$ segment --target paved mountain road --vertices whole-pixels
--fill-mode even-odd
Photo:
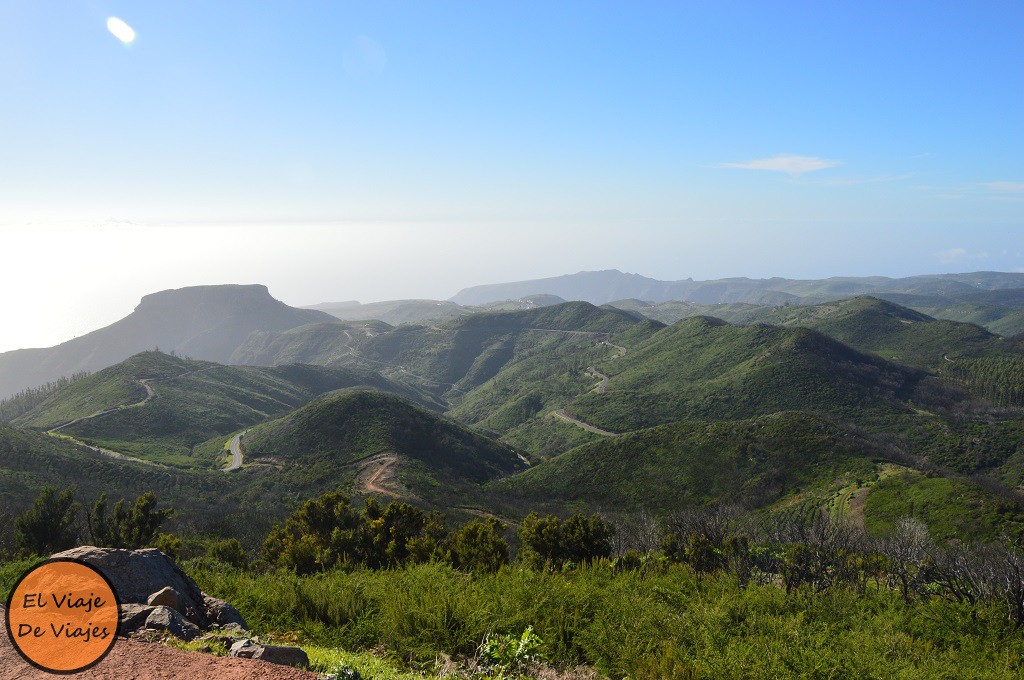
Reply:
[[[245,430],[232,438],[229,443],[230,459],[229,465],[222,471],[229,472],[240,468],[243,461],[243,455],[241,445],[241,439],[249,430]]]
[[[571,416],[563,409],[559,409],[554,412],[555,416],[570,423],[574,424],[588,431],[602,436],[613,437],[622,436],[618,433],[607,431],[575,418]]]
[[[75,424],[126,409],[143,407],[153,400],[157,395],[155,390],[150,383],[155,378],[147,378],[135,380],[146,390],[146,396],[143,400],[130,404],[121,405],[106,409],[90,415],[74,419],[46,431],[47,435],[63,438],[75,444],[105,456],[121,460],[140,463],[166,469],[167,466],[143,459],[91,445],[68,435],[56,434],[61,430]],[[165,380],[174,380],[185,376],[203,372],[216,367],[212,367],[193,371],[189,371]]]
[[[600,379],[601,381],[594,389],[599,395],[607,392],[609,377],[606,375],[598,371],[593,367],[588,367],[587,372],[588,374]]]
[[[145,388],[147,395],[142,401],[126,405],[121,405],[106,409],[90,415],[81,417],[62,424],[47,431],[53,433],[77,423],[81,422],[124,409],[140,407],[146,404],[156,396],[155,391],[149,383],[150,379],[140,379],[136,381]]]

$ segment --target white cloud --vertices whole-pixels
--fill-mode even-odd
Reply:
[[[956,247],[937,253],[937,256],[940,261],[947,264],[970,261],[986,260],[990,258],[990,253],[986,251],[972,253],[963,248]]]
[[[1005,194],[1024,194],[1024,182],[1000,181],[992,182],[984,183],[985,186],[992,191]]]
[[[951,248],[951,249],[937,253],[939,260],[945,263],[952,263],[961,261],[967,258],[968,252],[963,248]]]
[[[826,169],[840,165],[839,161],[806,156],[786,155],[778,155],[770,158],[756,159],[743,162],[721,163],[720,167],[756,170],[764,170],[780,172],[796,177],[806,173]]]

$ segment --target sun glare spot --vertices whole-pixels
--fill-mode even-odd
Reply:
[[[130,44],[136,39],[136,34],[133,28],[120,18],[114,17],[110,17],[107,21],[107,27],[111,34],[125,44]]]

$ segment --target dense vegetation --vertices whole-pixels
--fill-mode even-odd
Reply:
[[[205,586],[234,602],[264,631],[299,631],[309,645],[384,648],[407,664],[430,666],[442,654],[485,668],[517,644],[560,668],[583,664],[615,677],[764,676],[862,673],[952,674],[970,664],[992,675],[1017,671],[1021,655],[1001,656],[995,644],[1014,650],[1024,613],[1020,540],[1024,533],[1024,446],[1019,343],[970,325],[936,320],[888,302],[864,297],[816,306],[756,308],[771,324],[730,325],[720,319],[695,315],[667,327],[625,311],[574,303],[511,312],[467,314],[433,325],[358,322],[317,324],[251,335],[245,346],[272,367],[232,367],[148,352],[117,365],[6,403],[13,425],[0,427],[0,489],[5,501],[0,547],[8,556],[44,554],[80,540],[114,546],[155,545],[190,563]],[[242,469],[222,473],[227,441],[239,433],[244,454]],[[171,467],[114,459],[81,447],[83,441]],[[329,367],[279,362],[312,359]]]
[[[862,419],[874,413],[904,410],[900,401],[911,394],[921,376],[915,371],[856,351],[820,333],[801,328],[789,329],[763,325],[733,326],[712,318],[694,317],[660,330],[616,362],[603,365],[611,380],[606,394],[589,393],[574,401],[568,410],[582,420],[617,433],[687,419],[729,419],[746,418],[786,410],[809,410],[839,414],[851,419]]]
[[[537,674],[544,664],[565,669],[585,664],[612,678],[771,677],[816,675],[1000,677],[1023,672],[1024,553],[999,543],[983,546],[934,543],[924,525],[908,517],[897,522],[882,539],[873,539],[853,525],[807,505],[761,519],[724,506],[680,513],[657,525],[612,524],[598,517],[527,517],[517,533],[522,546],[515,557],[497,522],[476,520],[449,531],[439,517],[402,503],[379,504],[371,499],[360,510],[338,493],[310,500],[268,535],[260,561],[251,565],[238,543],[209,542],[204,557],[185,564],[204,590],[237,604],[255,630],[274,636],[292,630],[305,645],[383,652],[414,666],[429,669],[446,656],[491,675],[503,665],[508,677]],[[154,544],[174,548],[174,538],[154,534],[168,511],[156,511],[153,497],[143,496],[128,511],[116,512],[119,536],[146,536],[124,545]],[[46,491],[16,525],[63,531],[74,498]],[[3,596],[31,560],[0,568]],[[508,654],[501,640],[521,641],[529,655]],[[101,498],[89,516],[105,516]],[[39,543],[44,551],[64,545]]]
[[[1011,357],[1001,356],[975,359],[957,359],[944,368],[944,372],[954,380],[964,385],[974,393],[999,406],[1019,408],[1024,407],[1024,357],[1013,356]]]
[[[8,423],[38,406],[54,393],[65,390],[72,384],[91,375],[86,370],[44,384],[38,387],[27,388],[8,398],[0,400],[0,423]]]
[[[148,351],[126,361],[50,392],[46,399],[14,418],[14,424],[46,429],[64,424],[59,433],[109,450],[169,465],[194,468],[215,467],[222,463],[195,446],[215,437],[227,437],[230,433],[291,411],[321,394],[342,388],[367,387],[392,392],[437,407],[437,401],[420,391],[388,380],[373,372],[350,368],[289,365],[271,368],[229,367],[209,362],[201,362]],[[146,384],[153,393],[148,399]]]

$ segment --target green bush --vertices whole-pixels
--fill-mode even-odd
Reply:
[[[237,568],[245,568],[248,564],[248,557],[241,543],[235,538],[214,541],[209,544],[206,551],[206,556]]]
[[[154,493],[146,492],[137,498],[132,506],[126,508],[124,499],[118,501],[114,506],[111,515],[107,515],[107,495],[103,493],[93,506],[92,511],[87,516],[87,523],[93,544],[97,546],[127,549],[136,549],[152,545],[159,529],[174,513],[173,508],[157,509],[157,500]]]
[[[428,561],[442,556],[443,547],[447,534],[440,514],[425,512],[407,503],[393,502],[384,506],[373,498],[367,499],[361,511],[353,507],[348,497],[340,493],[329,493],[306,502],[282,524],[275,526],[264,543],[262,554],[268,564],[289,568],[300,574],[308,574],[336,567],[362,565],[373,569]]]
[[[597,515],[588,517],[577,513],[564,521],[552,515],[541,517],[533,511],[523,521],[519,534],[523,547],[520,557],[523,563],[534,568],[547,568],[560,569],[567,565],[584,564],[602,558],[609,558],[612,552],[610,540],[614,532],[614,525]]]
[[[14,538],[15,549],[23,556],[36,555],[45,556],[74,547],[77,543],[79,506],[75,499],[75,488],[70,488],[58,494],[54,487],[45,487],[35,501],[34,506],[14,520],[15,533]]]
[[[453,565],[460,569],[471,571],[496,572],[502,565],[509,563],[509,547],[503,536],[506,527],[496,519],[489,517],[486,521],[474,520],[465,524],[452,534],[450,540],[450,557]]]

